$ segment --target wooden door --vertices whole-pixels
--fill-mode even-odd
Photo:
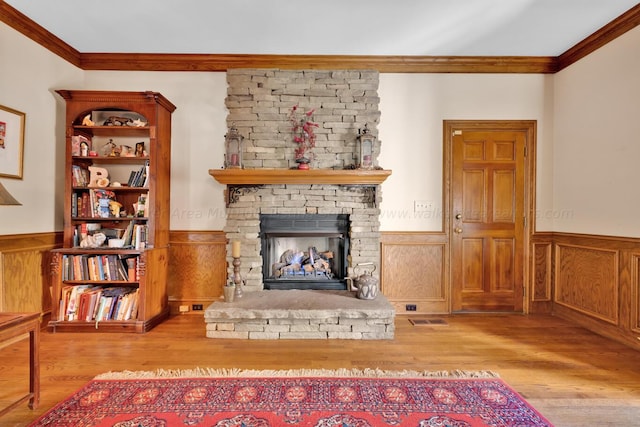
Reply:
[[[450,222],[452,283],[452,311],[492,311],[523,312],[525,217],[525,154],[527,139],[527,130],[506,128],[488,129],[483,126],[475,127],[463,129],[451,128],[451,218]]]

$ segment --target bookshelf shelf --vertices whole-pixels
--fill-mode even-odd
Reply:
[[[77,191],[82,190],[88,191],[92,189],[99,189],[117,192],[141,192],[148,191],[148,187],[135,187],[125,186],[115,187],[111,186],[101,187],[74,186],[73,186],[72,188]]]
[[[70,247],[68,248],[54,249],[52,252],[56,254],[65,255],[78,255],[85,254],[89,255],[102,254],[108,255],[109,254],[117,254],[125,256],[130,256],[143,254],[145,252],[143,250],[139,250],[128,248],[112,248],[106,247],[92,248],[88,248]]]
[[[118,286],[135,287],[139,286],[139,282],[122,281],[104,280],[63,280],[63,283],[69,285],[75,285],[92,284],[103,285],[107,284],[110,286]]]
[[[65,197],[63,221],[63,247],[52,251],[52,287],[54,307],[49,325],[54,331],[101,332],[146,332],[168,317],[169,309],[166,288],[168,257],[169,201],[170,181],[171,115],[176,107],[157,92],[125,92],[57,90],[66,103]],[[106,126],[100,124],[113,115],[144,126]],[[124,247],[112,247],[108,245],[110,239],[123,239]],[[82,124],[89,118],[100,125],[88,126]]]
[[[143,222],[148,220],[148,217],[103,217],[105,218],[97,217],[77,217],[75,216],[71,218],[72,221],[83,222],[91,221],[100,222],[120,222],[139,221]]]
[[[137,163],[142,164],[150,158],[146,156],[142,157],[120,157],[116,156],[112,157],[108,156],[73,156],[74,161],[82,161],[94,163],[113,163],[117,164],[132,163]]]
[[[81,133],[89,134],[93,136],[143,136],[147,135],[152,131],[152,127],[145,126],[141,127],[125,126],[90,126],[74,125],[73,128],[76,132]]]

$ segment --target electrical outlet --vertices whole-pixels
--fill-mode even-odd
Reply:
[[[414,200],[414,212],[429,212],[433,210],[433,202],[429,201]]]
[[[406,304],[405,308],[407,312],[408,311],[415,311],[417,310],[417,306],[414,304]]]
[[[189,312],[189,306],[187,305],[182,305],[180,306],[179,307],[179,312],[182,313]]]
[[[202,311],[203,309],[203,305],[201,304],[193,304],[192,306],[192,310],[197,311]]]

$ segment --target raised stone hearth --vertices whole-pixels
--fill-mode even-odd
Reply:
[[[375,300],[362,300],[355,297],[354,293],[349,291],[271,290],[267,292],[246,292],[241,299],[232,302],[216,301],[205,310],[206,337],[213,338],[258,339],[343,339],[366,340],[393,339],[395,311],[393,307],[383,295],[379,295]]]

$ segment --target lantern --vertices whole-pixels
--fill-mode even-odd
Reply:
[[[229,131],[225,136],[225,160],[224,164],[225,168],[230,169],[242,168],[243,166],[242,162],[243,142],[244,137],[240,134],[233,123]]]
[[[371,134],[366,124],[365,123],[365,127],[360,132],[357,138],[358,154],[358,169],[372,169],[374,166],[373,160],[374,148],[375,136]]]

